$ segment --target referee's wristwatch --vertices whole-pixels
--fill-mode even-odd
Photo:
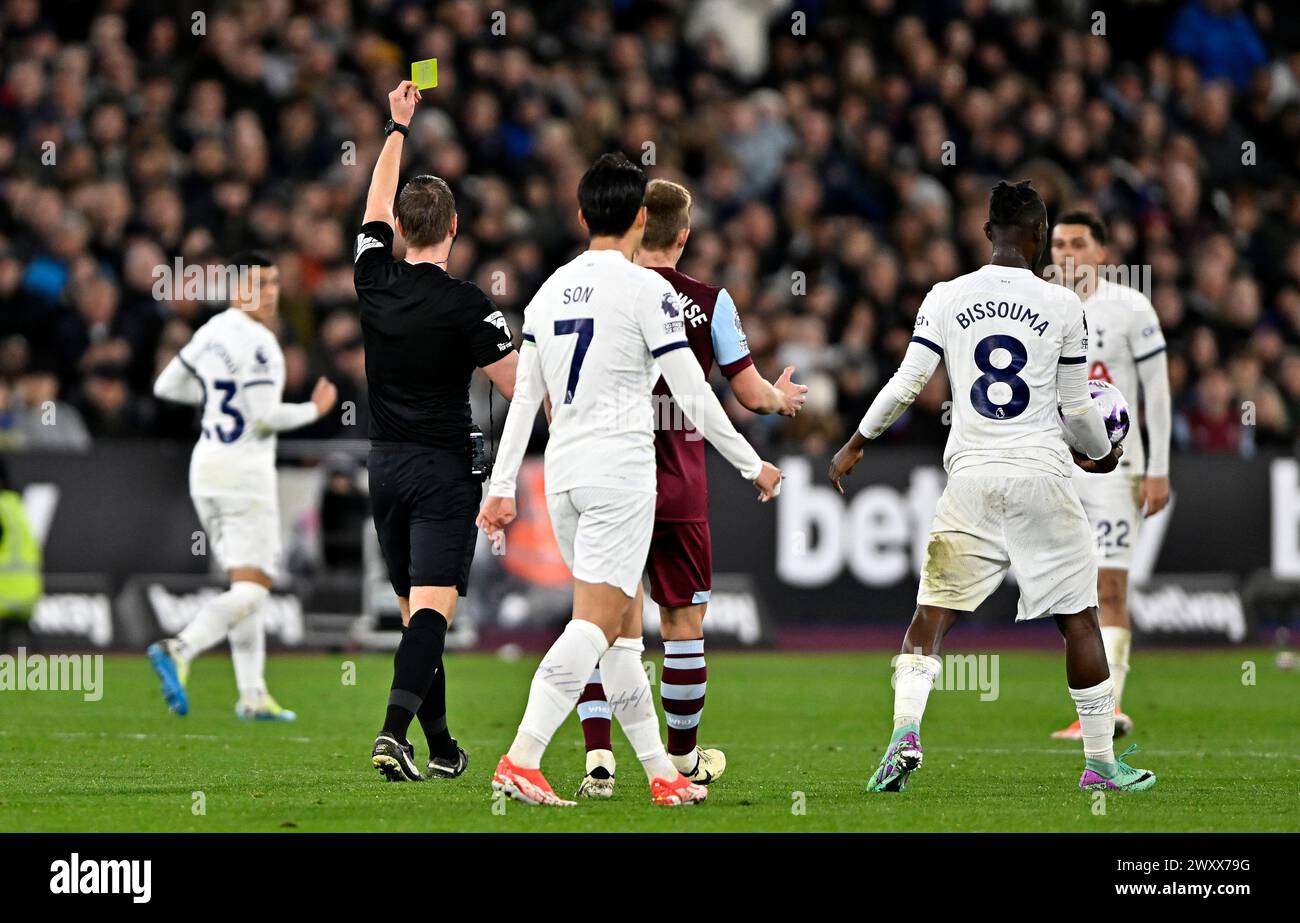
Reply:
[[[405,137],[409,135],[409,126],[395,122],[391,117],[384,127],[384,133],[385,137],[391,135],[394,131],[398,131]]]

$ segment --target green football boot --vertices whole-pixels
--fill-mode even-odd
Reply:
[[[911,774],[922,766],[923,753],[919,738],[919,726],[912,724],[895,729],[888,748],[873,777],[868,790],[872,792],[903,792]]]

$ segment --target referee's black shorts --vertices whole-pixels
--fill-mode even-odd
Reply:
[[[481,497],[481,483],[471,475],[468,450],[460,452],[414,445],[375,443],[371,449],[368,466],[373,517],[392,588],[399,597],[409,597],[412,586],[456,586],[460,596],[465,596],[477,535],[475,521]]]

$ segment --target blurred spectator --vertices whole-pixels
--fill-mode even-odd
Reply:
[[[1238,452],[1241,446],[1241,409],[1233,404],[1231,382],[1228,376],[1220,369],[1214,368],[1206,372],[1197,387],[1195,403],[1186,415],[1191,445],[1200,451],[1209,453]]]
[[[1169,48],[1175,54],[1190,58],[1197,66],[1203,79],[1210,80],[1226,77],[1241,91],[1249,86],[1256,71],[1268,61],[1266,48],[1242,9],[1240,0],[1189,0],[1178,14],[1169,37]]]
[[[812,390],[800,418],[774,421],[727,407],[756,443],[817,452],[842,439],[903,353],[919,303],[931,286],[985,262],[987,190],[999,178],[1033,178],[1052,211],[1090,206],[1110,223],[1114,263],[1150,268],[1151,296],[1166,332],[1180,445],[1206,451],[1295,450],[1300,424],[1300,20],[1283,0],[1113,4],[1102,36],[1085,4],[930,0],[837,0],[800,6],[781,0],[669,0],[637,4],[452,2],[232,0],[208,10],[204,36],[165,4],[2,2],[0,18],[0,342],[19,334],[24,348],[0,349],[0,439],[76,439],[74,408],[92,436],[193,439],[194,412],[154,404],[150,378],[220,305],[183,290],[166,296],[157,287],[178,266],[207,268],[246,246],[272,250],[280,266],[288,399],[303,399],[319,374],[332,376],[350,413],[294,434],[306,438],[363,438],[369,415],[349,258],[381,132],[386,93],[403,77],[410,55],[440,57],[440,87],[428,93],[411,127],[405,173],[438,172],[458,195],[460,230],[447,270],[483,285],[518,331],[520,314],[542,279],[583,245],[575,214],[576,180],[595,155],[616,147],[693,190],[697,206],[682,270],[728,287],[738,301],[757,366],[772,378],[788,363]],[[933,384],[889,439],[941,442],[947,383]],[[30,430],[31,409],[54,399],[59,426]],[[1243,425],[1241,401],[1257,410]]]
[[[149,417],[144,398],[132,392],[127,379],[126,369],[120,365],[102,363],[90,367],[85,377],[78,404],[87,426],[93,436],[120,438],[143,436],[149,431]]]
[[[76,407],[59,399],[61,384],[53,366],[34,366],[26,370],[18,379],[12,393],[12,409],[15,419],[14,430],[21,438],[21,447],[34,450],[84,451],[90,447],[91,437],[81,416]]]

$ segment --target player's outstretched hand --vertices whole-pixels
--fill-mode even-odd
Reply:
[[[1098,460],[1094,460],[1074,450],[1070,449],[1075,464],[1087,473],[1108,473],[1115,470],[1123,453],[1123,445],[1116,445],[1108,455]]]
[[[795,370],[794,365],[785,368],[782,374],[774,385],[781,397],[780,414],[792,417],[796,416],[803,407],[807,398],[808,386],[792,382],[792,375]]]
[[[409,125],[417,102],[421,100],[422,96],[415,83],[405,79],[389,94],[390,110],[391,117],[394,122],[405,125]]]
[[[864,449],[859,446],[855,446],[853,440],[849,440],[835,455],[832,460],[829,471],[829,477],[840,494],[844,494],[842,479],[851,473],[864,454]]]
[[[758,490],[760,502],[766,503],[779,494],[781,482],[784,476],[780,469],[765,460],[762,464],[760,475],[752,482]]]
[[[515,500],[511,498],[490,496],[484,501],[476,521],[476,525],[491,536],[504,530],[505,526],[514,520],[517,514]]]
[[[322,376],[317,382],[312,392],[311,401],[315,405],[318,417],[323,416],[333,408],[338,396],[337,387],[329,380]]]

